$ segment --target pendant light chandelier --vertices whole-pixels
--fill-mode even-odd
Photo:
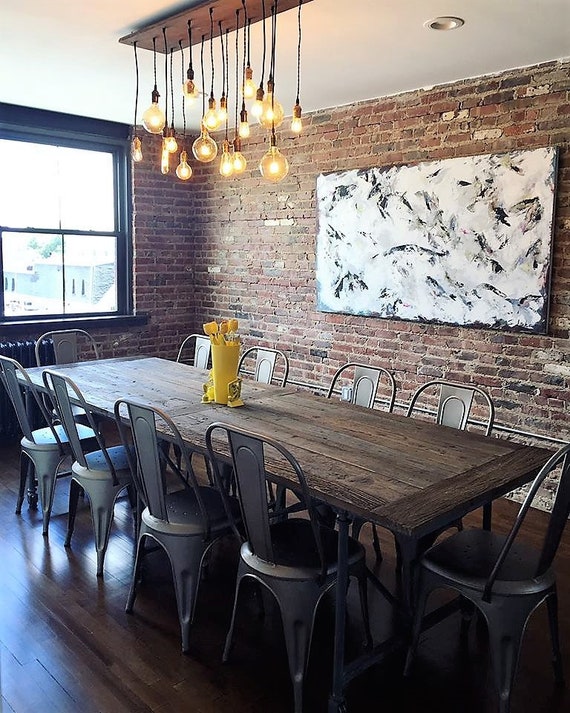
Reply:
[[[200,135],[193,141],[191,156],[199,162],[208,163],[220,156],[219,171],[222,177],[238,176],[247,170],[247,139],[251,136],[250,117],[254,116],[262,127],[267,130],[269,147],[259,163],[260,175],[272,182],[281,181],[289,172],[289,163],[278,147],[283,140],[275,132],[284,122],[284,109],[276,94],[277,16],[280,12],[297,9],[296,84],[293,88],[292,115],[285,131],[290,137],[302,131],[300,96],[301,62],[301,9],[303,4],[313,0],[273,0],[269,11],[268,0],[193,0],[192,7],[130,34],[119,41],[134,46],[136,78],[135,118],[133,124],[131,151],[133,161],[142,160],[142,145],[136,130],[139,86],[138,49],[153,49],[154,86],[151,105],[140,118],[146,131],[162,136],[160,169],[164,174],[169,173],[172,153],[180,154],[175,176],[185,181],[193,174],[184,145],[186,138],[186,115],[201,94]],[[180,73],[182,89],[182,114],[183,134],[176,137],[173,68],[174,49],[167,46],[166,29],[180,49]],[[164,37],[165,70],[165,111],[160,107],[157,83],[157,37],[161,29]],[[258,85],[254,80],[251,49],[251,24],[261,23],[263,44],[258,50],[262,56]],[[200,60],[201,86],[196,82],[192,46],[196,33],[201,39]],[[234,80],[234,91],[230,92],[230,48],[229,35],[235,31]],[[205,42],[209,43],[209,93],[205,89],[204,54]],[[220,63],[216,69],[214,45],[219,33],[220,39]],[[224,133],[217,142],[211,134],[221,129]],[[189,51],[188,64],[184,63],[184,51],[187,46]],[[168,54],[171,62],[168,74]],[[232,134],[228,125],[232,120]]]

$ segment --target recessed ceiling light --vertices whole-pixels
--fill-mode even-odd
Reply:
[[[462,18],[450,16],[440,16],[424,23],[424,26],[430,29],[444,31],[456,29],[464,25],[464,21]]]

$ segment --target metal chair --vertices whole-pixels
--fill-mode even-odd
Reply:
[[[239,505],[236,499],[230,497],[224,502],[221,492],[213,487],[199,484],[192,468],[190,455],[175,424],[165,412],[146,404],[120,399],[115,403],[115,417],[124,445],[129,446],[129,434],[123,420],[127,415],[136,458],[132,462],[132,474],[137,493],[144,506],[141,516],[133,574],[126,607],[127,613],[132,613],[145,552],[145,540],[149,539],[164,549],[170,561],[174,582],[182,640],[182,652],[189,651],[190,629],[193,620],[201,572],[206,556],[215,542],[233,531],[225,505],[239,522]],[[166,432],[182,453],[182,469],[176,469],[180,485],[176,490],[167,489],[166,470],[167,464],[173,467],[172,462],[167,460],[162,443]],[[160,423],[160,435],[156,424]]]
[[[337,383],[352,374],[352,382],[350,386],[343,386],[340,390],[341,400],[348,401],[354,404],[372,408],[376,399],[378,388],[382,380],[386,382],[387,394],[383,401],[386,405],[386,410],[391,413],[394,406],[396,394],[396,386],[394,378],[391,372],[384,368],[353,362],[345,364],[339,368],[332,378],[326,397],[330,399],[333,393],[339,393]]]
[[[56,480],[59,475],[65,475],[59,470],[64,460],[71,455],[70,445],[65,431],[61,425],[54,422],[51,414],[23,366],[11,358],[0,356],[0,378],[13,405],[23,436],[21,441],[20,477],[16,514],[20,514],[27,482],[30,492],[35,492],[34,479],[37,480],[38,492],[43,519],[42,534],[47,537],[53,502]],[[95,443],[95,433],[89,428],[81,425],[78,429],[78,436],[86,445]],[[34,407],[45,425],[40,428],[33,428],[30,405]]]
[[[71,379],[51,370],[44,370],[43,379],[52,399],[55,409],[69,440],[74,459],[71,476],[68,529],[64,546],[70,546],[73,532],[79,495],[82,489],[88,496],[93,524],[97,557],[97,576],[102,576],[105,554],[107,549],[115,502],[118,496],[132,484],[129,456],[124,444],[106,448],[102,435],[98,432],[93,414],[77,386]],[[87,450],[86,445],[80,438],[81,426],[75,419],[72,406],[77,403],[85,415],[97,441],[96,451]],[[130,492],[131,504],[133,504],[132,492]]]
[[[426,551],[420,561],[412,640],[406,661],[405,674],[409,673],[419,640],[423,613],[430,592],[437,588],[450,588],[466,598],[481,612],[487,622],[491,656],[496,684],[498,689],[500,713],[509,713],[511,692],[516,673],[523,635],[530,615],[543,602],[547,603],[555,677],[559,683],[563,680],[562,662],[559,643],[556,580],[552,564],[570,512],[570,445],[565,445],[554,454],[536,476],[507,537],[481,529],[466,529],[451,536]],[[559,469],[560,477],[556,497],[540,552],[522,543],[518,535],[531,504],[545,478]]]
[[[181,342],[176,359],[177,362],[188,363],[200,369],[207,369],[210,360],[211,344],[210,338],[206,335],[196,334],[190,334]],[[192,360],[190,362],[186,354],[191,347],[193,341],[194,343],[194,348]]]
[[[224,662],[228,659],[232,642],[240,586],[244,578],[249,577],[261,584],[273,594],[280,609],[294,693],[294,710],[298,713],[302,710],[303,682],[307,664],[316,609],[323,595],[335,585],[337,577],[338,532],[319,526],[302,468],[293,455],[276,441],[221,423],[213,423],[206,432],[206,444],[213,466],[216,479],[220,481],[219,464],[222,452],[213,446],[222,434],[224,452],[229,447],[233,464],[245,533],[245,538],[234,523],[234,530],[242,540],[233,611],[223,656]],[[265,461],[269,450],[273,464],[277,461],[280,474],[286,472],[294,481],[292,488],[303,502],[309,517],[272,520],[271,506],[268,502],[267,471],[272,466]],[[368,640],[371,641],[368,616],[365,557],[364,547],[355,540],[349,537],[349,574],[358,578],[361,604]]]
[[[422,385],[415,391],[409,404],[406,415],[411,417],[418,408],[418,403],[421,397],[429,396],[429,392],[432,392],[432,404],[434,395],[437,400],[436,411],[436,422],[441,425],[463,430],[467,429],[470,413],[475,400],[479,401],[484,411],[480,422],[486,436],[490,435],[493,427],[495,411],[493,402],[487,392],[478,386],[471,384],[464,384],[443,380],[432,380]],[[491,529],[492,504],[490,503],[483,507],[483,525],[485,529]]]
[[[43,334],[36,340],[35,355],[37,366],[44,366],[41,357],[41,345],[46,340],[51,339],[53,343],[55,362],[57,364],[66,364],[78,362],[80,353],[91,353],[94,359],[99,359],[100,357],[97,345],[94,339],[87,331],[80,329],[67,329],[47,332]]]
[[[253,373],[255,381],[266,384],[270,384],[275,377],[281,387],[285,386],[288,378],[289,370],[289,362],[285,353],[280,350],[267,347],[259,347],[255,346],[245,350],[241,356],[238,365],[238,373],[242,372],[245,360],[252,358],[255,353],[255,365]],[[279,375],[275,376],[276,368],[279,368]]]
[[[385,405],[388,412],[393,412],[396,395],[396,384],[392,373],[383,367],[369,365],[353,362],[349,362],[340,367],[333,376],[326,397],[331,398],[334,393],[340,393],[341,400],[369,408],[373,408],[379,387],[381,383],[385,386],[386,393],[382,401]],[[373,538],[373,547],[378,560],[383,559],[376,525],[372,524]],[[357,518],[353,521],[352,536],[358,538],[365,521]],[[345,385],[338,391],[337,382],[346,380],[352,373],[352,380],[351,385]]]

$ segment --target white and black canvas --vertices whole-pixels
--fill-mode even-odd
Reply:
[[[318,310],[408,320],[537,332],[546,332],[557,153],[553,147],[491,155],[475,156],[420,163],[416,165],[346,171],[317,177],[318,228],[317,243],[317,306]]]

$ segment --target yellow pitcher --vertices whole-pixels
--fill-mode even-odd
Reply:
[[[237,374],[240,351],[240,345],[237,341],[236,343],[214,344],[211,345],[212,366],[212,372],[214,387],[214,399],[216,403],[223,404],[228,404],[229,384],[237,380]]]

